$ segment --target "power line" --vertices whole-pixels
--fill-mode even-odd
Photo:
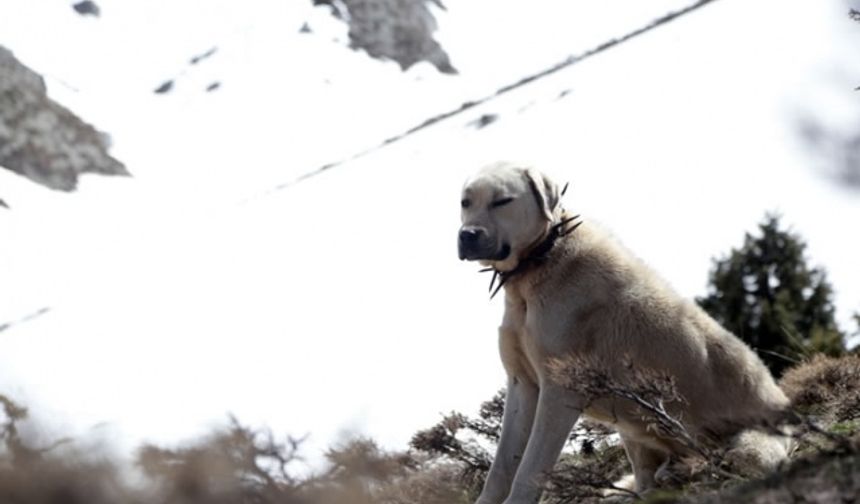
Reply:
[[[524,77],[515,82],[501,87],[491,94],[478,99],[465,102],[457,108],[430,117],[419,124],[400,133],[390,137],[371,147],[344,158],[323,165],[311,171],[305,173],[290,181],[279,184],[268,191],[257,196],[248,198],[245,202],[288,188],[310,178],[341,165],[364,157],[380,149],[395,143],[436,124],[461,114],[529,84],[599,54],[646,33],[718,0],[700,0],[679,10],[671,11],[643,26],[619,37],[608,40],[579,54],[572,55],[561,61],[536,73]]]

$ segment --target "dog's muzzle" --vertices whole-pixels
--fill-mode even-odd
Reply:
[[[506,242],[497,250],[496,240],[492,240],[484,228],[472,226],[465,226],[460,229],[458,240],[459,259],[463,260],[502,260],[508,257],[511,250],[510,246]]]

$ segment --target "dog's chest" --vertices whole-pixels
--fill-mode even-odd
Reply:
[[[541,363],[546,360],[545,352],[535,328],[531,327],[529,313],[526,303],[514,297],[506,297],[506,307],[502,324],[499,329],[499,338],[500,356],[506,371],[509,375],[539,383],[543,375]]]

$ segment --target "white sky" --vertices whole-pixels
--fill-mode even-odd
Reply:
[[[419,122],[686,4],[682,1],[448,1],[438,35],[461,75],[439,75],[426,63],[402,74],[395,63],[382,63],[346,48],[346,28],[308,1],[100,1],[101,19],[80,18],[62,1],[5,0],[0,6],[0,42],[47,79],[51,95],[113,137],[113,152],[135,175],[129,179],[84,176],[77,194],[56,193],[0,169],[0,195],[14,210],[0,213],[0,323],[48,306],[51,313],[0,334],[0,390],[26,402],[51,433],[102,433],[130,447],[142,439],[169,442],[195,435],[234,412],[242,421],[298,436],[310,431],[309,456],[346,432],[369,434],[391,448],[404,448],[411,434],[453,409],[471,413],[504,383],[495,340],[502,299],[487,302],[487,279],[457,260],[455,249],[460,184],[482,162],[508,158],[532,161],[571,185],[565,205],[607,225],[686,296],[703,294],[711,258],[738,244],[768,210],[776,210],[808,240],[812,261],[827,267],[843,322],[860,306],[856,227],[860,217],[859,194],[828,181],[799,140],[797,118],[807,113],[840,127],[857,120],[860,26],[847,19],[845,3],[723,0],[646,36],[392,146],[280,192],[265,194],[273,186],[376,143]],[[215,45],[219,53],[178,79],[174,93],[157,97],[152,89],[184,69],[188,58]],[[500,120],[479,132],[464,125],[484,113],[499,113]],[[217,93],[202,92],[213,79],[223,82]],[[297,33],[306,20],[315,33]]]

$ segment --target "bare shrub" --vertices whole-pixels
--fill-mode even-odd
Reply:
[[[709,438],[692,437],[682,423],[670,415],[664,405],[683,400],[676,392],[671,378],[648,370],[635,369],[626,358],[620,376],[610,375],[600,363],[573,358],[554,363],[554,371],[559,382],[581,393],[589,400],[606,397],[622,398],[638,405],[653,431],[677,441],[694,450],[700,456],[681,460],[673,460],[667,473],[678,478],[670,486],[683,489],[683,494],[668,494],[671,502],[685,494],[692,500],[699,500],[690,496],[702,494],[707,502],[782,502],[783,496],[795,500],[806,497],[811,502],[827,502],[832,495],[820,493],[829,486],[836,488],[834,496],[857,491],[856,477],[846,476],[857,467],[860,442],[855,430],[843,433],[833,428],[835,422],[859,419],[860,410],[860,356],[849,356],[836,358],[819,355],[787,372],[781,383],[798,411],[789,411],[777,422],[742,426],[772,434],[793,436],[800,449],[795,454],[796,460],[762,479],[743,484],[745,479],[731,472],[725,448]],[[557,502],[582,502],[598,488],[612,482],[612,478],[602,477],[609,469],[598,464],[595,471],[573,465],[565,480],[556,475],[555,494],[568,497]],[[830,422],[829,428],[824,428],[808,414],[814,414]],[[783,490],[773,491],[774,485],[781,485]],[[803,479],[794,479],[793,475],[802,475]],[[825,464],[828,470],[818,469]]]
[[[465,485],[462,478],[462,467],[455,463],[429,459],[422,463],[419,469],[410,473],[404,478],[393,484],[386,485],[379,490],[376,502],[387,504],[470,504],[474,501],[475,495],[472,489]]]
[[[571,356],[551,363],[551,371],[556,382],[579,393],[587,402],[607,398],[615,398],[629,401],[640,410],[648,430],[663,438],[673,440],[690,450],[691,455],[680,459],[674,456],[664,475],[663,485],[678,486],[692,484],[705,488],[740,479],[738,475],[733,473],[726,457],[728,447],[721,439],[700,433],[694,437],[681,420],[671,413],[667,405],[684,403],[684,398],[678,393],[673,377],[665,372],[635,367],[627,356],[623,357],[621,369],[613,374],[608,371],[611,367],[593,359],[576,356]],[[558,474],[553,474],[555,494],[570,496],[565,502],[573,502],[601,489],[633,493],[617,487],[614,483],[620,473],[611,471],[612,463],[608,466],[598,459],[597,464],[572,466],[566,480]],[[618,467],[626,467],[625,458],[614,459]],[[768,425],[756,426],[765,430],[773,429]]]
[[[606,490],[613,490],[634,497],[638,497],[636,493],[617,487],[616,483],[625,473],[627,466],[627,459],[623,447],[617,443],[608,443],[605,439],[587,449],[574,454],[564,454],[546,481],[546,497],[548,502],[554,504],[579,503],[602,499]]]
[[[429,504],[456,503],[465,492],[460,489],[450,467],[403,452],[387,452],[370,439],[355,438],[330,449],[325,455],[329,465],[322,472],[303,478],[291,476],[290,466],[301,459],[298,454],[301,441],[289,437],[285,442],[277,442],[269,431],[255,431],[242,426],[233,420],[229,428],[189,447],[176,450],[147,447],[142,450],[139,459],[146,472],[156,480],[159,501],[175,503],[332,504],[404,504],[415,501]]]
[[[326,451],[327,467],[309,476],[297,476],[296,465],[301,463],[301,439],[274,436],[269,430],[248,428],[234,419],[209,435],[179,447],[143,446],[135,460],[145,479],[131,484],[127,478],[127,467],[109,458],[56,443],[44,448],[21,436],[20,424],[27,420],[27,409],[0,394],[0,503],[139,504],[469,504],[476,498],[491,463],[491,451],[499,438],[504,407],[503,391],[482,405],[476,418],[452,412],[432,427],[414,434],[409,451],[387,451],[368,438],[351,439]],[[690,447],[699,456],[671,462],[667,475],[677,477],[661,486],[675,489],[674,497],[700,495],[714,502],[773,502],[774,496],[790,495],[765,482],[736,486],[740,479],[725,469],[722,452],[706,439],[691,436],[681,421],[671,415],[673,403],[682,401],[670,376],[634,368],[628,358],[614,376],[598,363],[572,359],[554,363],[556,379],[592,400],[608,396],[622,399],[638,406],[653,431]],[[607,428],[583,419],[568,438],[571,444],[547,479],[546,503],[601,502],[605,490],[615,489],[631,498],[640,497],[615,485],[627,470],[626,453]],[[794,496],[823,492],[828,481],[845,496],[857,478],[840,476],[857,467],[858,438],[837,433],[797,414],[793,433],[803,445],[795,463],[768,477]],[[860,356],[830,358],[819,356],[787,372],[781,383],[799,411],[837,422],[857,419],[860,390]],[[817,467],[833,468],[834,480]],[[729,483],[735,490],[719,491]]]
[[[226,426],[200,439],[175,448],[146,445],[137,451],[136,465],[141,471],[142,480],[131,482],[129,467],[107,457],[64,446],[60,451],[56,443],[46,448],[37,448],[19,435],[19,424],[27,419],[27,410],[0,394],[0,502],[14,504],[339,504],[468,504],[474,496],[462,482],[462,465],[425,454],[385,451],[370,439],[356,438],[330,449],[326,454],[328,465],[319,473],[297,477],[295,464],[301,463],[300,451],[302,440],[289,437],[278,440],[268,429],[251,429],[232,418]]]
[[[431,428],[416,432],[409,445],[414,449],[426,453],[434,457],[455,462],[460,469],[459,474],[459,480],[468,488],[475,492],[481,488],[491,464],[491,456],[487,449],[480,444],[475,434],[483,435],[480,430],[473,430],[470,426],[474,421],[457,412],[448,415]],[[489,434],[498,440],[498,433]]]
[[[820,417],[823,422],[841,422],[860,418],[860,356],[852,355],[836,358],[817,355],[810,360],[788,370],[780,381],[780,385],[792,402],[792,406],[800,413]]]
[[[478,418],[472,418],[459,413],[451,413],[434,426],[416,433],[411,442],[413,449],[452,463],[449,470],[456,468],[457,480],[473,500],[479,492],[492,460],[489,448],[493,448],[500,438],[505,401],[505,391],[501,390],[493,398],[481,404]],[[612,488],[612,481],[621,476],[625,466],[623,448],[607,439],[612,432],[605,427],[587,420],[579,421],[567,440],[574,450],[566,450],[547,482],[548,486],[545,498],[552,502],[578,502],[580,497],[597,497],[603,489]]]
[[[63,450],[63,456],[52,453],[65,439],[44,448],[33,447],[19,433],[19,425],[27,419],[27,410],[4,395],[0,395],[0,502],[28,504],[77,504],[144,503],[122,483],[114,466],[96,454],[85,454],[69,449]]]
[[[227,428],[217,432],[190,446],[174,449],[167,449],[148,444],[139,449],[137,460],[139,466],[150,479],[157,499],[163,502],[188,503],[205,502],[209,503],[248,502],[258,503],[303,502],[298,496],[303,484],[290,475],[287,465],[296,461],[300,441],[290,438],[280,444],[269,431],[255,431],[239,424],[232,417]]]
[[[642,410],[644,419],[649,420],[648,429],[662,436],[679,441],[687,447],[704,456],[708,455],[703,446],[692,437],[684,425],[666,410],[666,403],[683,403],[683,398],[678,394],[673,377],[668,374],[635,368],[628,356],[623,359],[624,376],[613,376],[607,371],[608,367],[597,361],[579,356],[571,356],[551,363],[551,369],[554,380],[561,385],[577,392],[588,402],[602,398],[613,397],[629,400]]]

